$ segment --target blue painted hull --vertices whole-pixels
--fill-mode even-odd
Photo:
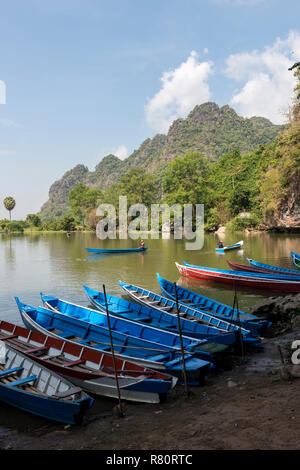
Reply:
[[[239,325],[234,324],[222,319],[217,318],[209,314],[202,310],[197,310],[190,306],[179,303],[179,312],[181,319],[181,323],[187,322],[202,327],[209,327],[213,333],[217,329],[223,337],[228,333],[235,334],[241,333],[244,342],[252,346],[261,346],[260,341],[248,330]],[[163,297],[140,287],[126,284],[120,281],[121,286],[129,296],[132,296],[134,300],[143,304],[147,302],[157,305],[154,308],[158,311],[161,318],[167,316],[172,317],[174,322],[177,321],[177,311],[176,302],[168,298]],[[165,313],[163,309],[167,308],[173,313]],[[147,295],[147,301],[143,300]]]
[[[256,334],[258,333],[262,334],[271,323],[263,319],[239,310],[238,312],[231,307],[215,300],[189,290],[180,286],[177,286],[177,297],[179,302],[186,306],[190,306],[197,310],[203,310],[218,318],[226,320],[242,326]],[[175,301],[175,290],[173,282],[163,279],[157,272],[157,277],[162,293],[167,297]]]
[[[116,297],[107,295],[109,313],[123,318],[127,318],[135,322],[142,324],[142,328],[148,328],[148,325],[162,332],[173,331],[179,339],[178,330],[178,321],[175,316],[155,309]],[[207,340],[222,344],[233,344],[237,341],[234,334],[223,331],[215,327],[180,318],[182,336],[203,340]],[[85,291],[89,299],[96,308],[105,313],[105,303],[104,294],[84,286]]]
[[[221,253],[225,253],[223,252],[228,251],[234,249],[241,248],[239,247],[243,246],[243,241],[241,241],[237,243],[229,246],[226,246],[222,248],[216,248],[216,252]]]
[[[263,263],[247,258],[246,258],[249,264],[256,267],[272,271],[274,271],[274,274],[284,274],[299,275],[300,277],[300,271],[283,268],[267,264]]]
[[[110,352],[110,339],[107,324],[107,317],[99,312],[64,302],[56,298],[43,296],[44,300],[64,309],[64,313],[51,311],[41,307],[37,309],[29,306],[19,309],[24,323],[27,328],[36,330],[55,337],[64,338],[70,341],[75,341],[71,338],[82,338],[75,344],[82,344],[87,347]],[[111,318],[112,337],[115,355],[123,359],[127,358],[142,365],[167,372],[182,379],[182,358],[176,341],[171,344],[171,335],[164,340],[169,340],[169,344],[161,344],[154,335],[147,339],[136,336],[131,336],[124,332],[115,330],[116,322]],[[184,339],[186,368],[189,376],[189,383],[193,385],[201,383],[205,375],[213,365],[209,354],[198,349],[207,343]],[[71,314],[75,307],[76,311],[91,317],[84,319],[76,318]]]
[[[59,402],[50,398],[43,397],[10,387],[7,385],[0,383],[0,400],[5,403],[22,410],[41,417],[63,423],[72,424],[77,424],[81,422],[84,411],[91,406],[86,401],[79,403]]]
[[[144,248],[138,248],[118,249],[102,249],[86,248],[86,249],[89,253],[100,254],[105,254],[122,253],[141,252],[145,252],[147,249],[147,247],[142,247]]]

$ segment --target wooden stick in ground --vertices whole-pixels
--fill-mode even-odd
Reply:
[[[185,389],[185,394],[188,395],[188,391],[187,378],[185,363],[184,351],[182,337],[180,321],[179,307],[178,302],[177,289],[176,282],[174,282],[175,295],[177,312],[178,322],[178,328],[180,340],[181,350],[182,354],[183,368],[184,377]]]
[[[106,310],[108,326],[109,330],[110,340],[111,346],[111,350],[113,362],[114,369],[116,382],[118,394],[119,405],[119,409],[120,417],[123,417],[124,415],[122,408],[120,392],[116,362],[114,352],[113,341],[111,331],[110,320],[108,307],[106,293],[105,285],[103,283],[103,289],[105,301]]]

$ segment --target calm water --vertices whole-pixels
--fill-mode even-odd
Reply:
[[[155,273],[159,272],[163,277],[196,291],[202,292],[208,296],[232,305],[233,301],[233,291],[219,284],[213,284],[181,277],[175,265],[175,261],[228,269],[226,258],[245,265],[247,257],[284,267],[291,267],[290,251],[300,252],[300,235],[268,234],[264,233],[245,235],[244,233],[226,234],[225,245],[244,239],[244,250],[235,250],[226,254],[216,254],[217,237],[213,234],[206,235],[203,249],[199,251],[186,251],[184,240],[145,240],[148,249],[146,253],[136,253],[117,255],[88,255],[84,247],[120,248],[137,246],[137,242],[130,240],[113,240],[99,241],[94,233],[72,234],[70,238],[63,234],[49,234],[0,235],[0,303],[1,319],[5,319],[21,324],[14,297],[18,295],[23,302],[36,306],[40,305],[40,292],[54,295],[84,305],[88,305],[82,286],[85,284],[93,288],[101,289],[104,282],[108,293],[121,296],[122,291],[118,284],[119,280],[133,283],[159,292]],[[271,292],[238,290],[239,308],[247,310],[264,296],[276,295]]]

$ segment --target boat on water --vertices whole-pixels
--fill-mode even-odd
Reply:
[[[238,272],[227,270],[191,265],[184,262],[184,266],[176,262],[175,264],[182,275],[193,278],[225,283],[231,285],[232,287],[239,286],[250,288],[277,291],[288,293],[293,293],[300,292],[300,277],[299,279],[294,276],[278,275],[272,275],[265,273]]]
[[[297,271],[278,267],[252,260],[253,259],[246,258],[249,264],[250,265],[244,265],[235,263],[231,261],[227,260],[227,262],[231,268],[236,271],[250,272],[270,274],[277,275],[281,275],[300,276],[300,271]]]
[[[202,326],[206,325],[210,327],[217,328],[223,332],[230,332],[240,333],[245,344],[253,346],[261,346],[261,341],[248,330],[237,324],[229,322],[224,319],[218,318],[202,310],[196,309],[189,305],[189,306],[179,303],[178,307],[181,324],[183,324],[187,320]],[[153,307],[150,310],[156,309],[163,316],[173,317],[174,324],[178,322],[176,302],[170,299],[140,287],[120,281],[120,285],[127,294],[140,304]],[[145,308],[141,308],[141,312],[145,312]],[[137,306],[133,311],[134,312],[138,310]],[[152,312],[148,315],[154,316]]]
[[[258,317],[252,314],[250,314],[227,305],[185,288],[177,285],[176,287],[177,297],[179,303],[189,306],[195,309],[204,311],[219,318],[238,324],[251,331],[256,333],[263,334],[267,327],[268,327],[272,324],[262,317]],[[160,288],[163,295],[175,301],[176,300],[174,283],[171,282],[163,278],[157,273],[157,277]]]
[[[293,252],[291,252],[291,257],[292,261],[295,266],[300,268],[300,255]]]
[[[112,356],[95,349],[85,347],[84,344],[75,344],[65,340],[56,338],[4,321],[0,321],[0,340],[45,367],[64,377],[87,392],[113,398],[118,398],[118,393]],[[169,375],[143,367],[123,359],[116,358],[116,367],[121,398],[129,401],[152,403],[159,403],[161,398],[170,388],[175,386],[177,379]]]
[[[220,248],[216,248],[216,252],[221,253],[223,253],[230,250],[239,248],[244,245],[243,244],[244,242],[242,241],[240,241],[232,245],[227,246]]]
[[[26,327],[60,339],[65,339],[76,344],[83,344],[87,347],[103,351],[107,354],[111,354],[111,347],[110,338],[106,315],[96,311],[65,302],[53,297],[43,296],[46,308],[40,307],[36,308],[18,302],[18,305],[22,320]],[[179,382],[183,382],[183,373],[182,356],[177,336],[172,333],[162,335],[158,332],[151,335],[149,331],[144,332],[144,328],[135,329],[135,336],[129,335],[125,325],[111,317],[111,332],[115,357],[125,359],[151,369],[160,370],[179,378]],[[205,351],[206,341],[198,341],[183,337],[184,355],[189,384],[198,385],[202,383],[207,372],[214,366],[210,353]],[[65,309],[65,314],[58,311],[58,307]]]
[[[88,253],[99,254],[119,254],[124,253],[141,252],[145,252],[147,249],[147,247],[141,247],[139,248],[134,248],[114,249],[102,249],[90,248],[86,248],[86,249]]]
[[[163,332],[168,332],[172,331],[179,339],[178,328],[178,321],[176,317],[162,309],[158,310],[145,305],[141,305],[115,296],[107,295],[108,311],[113,315],[120,318],[131,320],[137,324],[142,328],[153,328],[158,331]],[[210,340],[216,343],[231,345],[236,342],[236,337],[234,333],[208,324],[202,324],[194,320],[181,318],[180,322],[182,335],[190,339],[203,340]],[[84,286],[84,289],[92,305],[100,311],[105,313],[106,309],[105,302],[105,298],[103,293]]]
[[[83,390],[64,378],[23,354],[6,343],[5,346],[5,358],[0,364],[0,400],[5,403],[32,414],[58,422],[70,424],[81,424],[85,411],[93,405],[93,399],[86,394]]]

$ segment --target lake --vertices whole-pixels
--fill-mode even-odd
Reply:
[[[156,276],[156,272],[165,278],[232,306],[235,292],[221,284],[213,284],[181,277],[175,265],[175,261],[220,268],[229,269],[226,259],[247,265],[246,256],[259,261],[284,267],[291,268],[290,251],[300,252],[299,234],[251,233],[229,233],[225,235],[224,244],[228,245],[244,239],[243,249],[216,255],[215,249],[218,241],[216,234],[206,234],[203,248],[198,251],[185,251],[185,241],[169,239],[144,240],[148,250],[144,253],[101,255],[88,255],[84,247],[113,248],[138,247],[138,242],[131,240],[99,240],[94,233],[72,233],[69,239],[64,233],[0,234],[0,302],[1,318],[22,325],[14,299],[15,295],[26,303],[36,306],[41,304],[39,292],[42,292],[87,306],[88,302],[81,286],[85,285],[100,290],[105,283],[107,293],[120,296],[122,291],[118,284],[119,279],[159,292]],[[272,292],[238,290],[239,309],[249,311],[250,307],[267,296],[278,295]]]

